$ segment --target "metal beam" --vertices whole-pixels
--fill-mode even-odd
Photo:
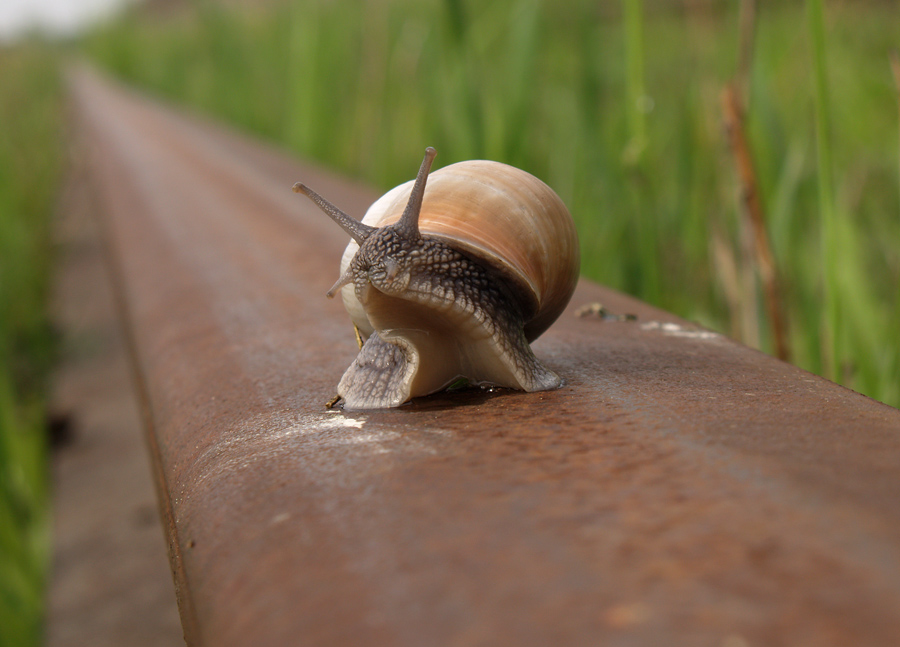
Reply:
[[[397,410],[365,413],[330,411],[323,406],[358,349],[342,305],[323,296],[336,277],[345,235],[311,204],[290,193],[299,179],[359,217],[376,194],[230,132],[182,114],[79,69],[70,76],[78,125],[99,195],[138,377],[186,636],[190,645],[900,645],[900,412],[620,294],[583,280],[563,318],[534,346],[537,354],[568,383],[550,393],[482,392],[432,396]],[[636,322],[575,316],[578,307],[596,301]]]

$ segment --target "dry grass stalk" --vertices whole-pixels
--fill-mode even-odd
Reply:
[[[723,92],[722,100],[725,124],[742,189],[741,193],[745,216],[749,221],[753,236],[756,263],[765,296],[766,308],[771,327],[777,357],[786,361],[790,358],[787,330],[786,317],[780,293],[776,265],[771,249],[758,188],[755,169],[745,131],[743,111],[741,107],[738,90],[735,85],[728,85]]]

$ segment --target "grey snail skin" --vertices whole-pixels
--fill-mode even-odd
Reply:
[[[555,321],[569,302],[579,275],[579,247],[573,219],[559,197],[543,182],[524,171],[502,163],[480,160],[455,163],[429,174],[436,152],[428,147],[416,179],[396,187],[377,200],[358,222],[300,182],[293,188],[311,199],[353,238],[342,257],[340,277],[327,294],[332,297],[340,291],[346,309],[364,341],[358,355],[339,382],[337,392],[347,410],[396,408],[412,398],[440,391],[464,378],[471,384],[500,386],[532,392],[558,388],[563,380],[536,357],[529,345]]]

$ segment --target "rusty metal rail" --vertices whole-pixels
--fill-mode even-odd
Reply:
[[[84,149],[100,198],[139,381],[186,639],[190,645],[672,645],[758,646],[900,645],[900,412],[607,289],[583,281],[568,312],[536,345],[536,352],[569,382],[559,391],[541,394],[485,393],[434,396],[395,411],[350,414],[322,407],[357,348],[340,303],[323,297],[335,277],[345,237],[310,204],[289,191],[300,178],[353,214],[362,214],[374,193],[129,92],[82,69],[72,72],[71,87]],[[580,305],[599,301],[612,311],[635,313],[638,321],[613,322],[573,314]]]

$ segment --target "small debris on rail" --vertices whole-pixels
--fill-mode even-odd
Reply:
[[[623,314],[619,314],[613,313],[607,309],[599,302],[592,302],[582,306],[576,311],[575,315],[580,318],[589,317],[596,317],[606,321],[636,321],[638,317],[634,314],[627,313]]]

